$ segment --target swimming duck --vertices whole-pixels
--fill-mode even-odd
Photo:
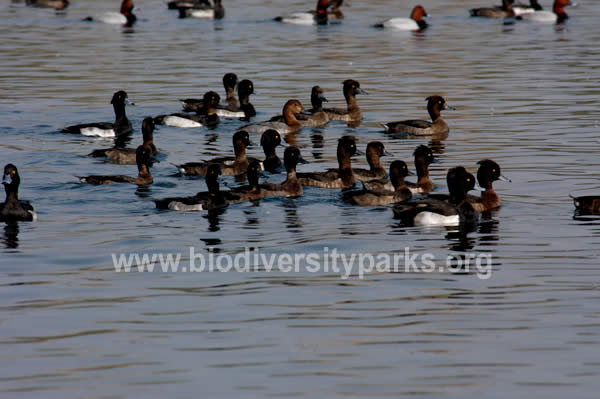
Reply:
[[[111,148],[94,150],[88,156],[97,157],[104,157],[109,158],[112,162],[120,164],[136,164],[136,148],[126,148],[115,147]],[[151,150],[151,154],[152,156],[156,155],[157,151],[156,147],[153,142],[153,132],[155,128],[155,123],[154,119],[148,117],[143,120],[141,129],[143,137],[143,145]]]
[[[494,160],[485,159],[478,162],[479,166],[477,174],[477,180],[479,184],[479,188],[483,190],[481,197],[472,195],[467,195],[466,199],[470,202],[474,209],[479,212],[483,212],[495,209],[501,206],[501,201],[498,195],[493,188],[493,182],[499,180],[509,182],[511,181],[509,179],[502,175],[500,167]],[[449,200],[449,196],[445,194],[430,194],[429,197],[435,199],[447,201]]]
[[[433,190],[434,186],[429,176],[429,165],[434,162],[434,158],[432,150],[428,147],[424,145],[420,145],[415,150],[413,154],[414,158],[414,162],[417,174],[417,183],[405,182],[405,185],[410,189],[413,194],[426,194]],[[389,191],[394,189],[393,184],[385,179],[366,182],[365,187],[370,190],[376,191],[385,190]]]
[[[581,196],[577,197],[569,196],[573,199],[576,210],[578,212],[581,214],[600,214],[600,196],[596,195],[590,195],[588,196]]]
[[[34,221],[37,217],[33,206],[27,201],[18,200],[18,190],[20,183],[20,176],[15,165],[9,163],[5,166],[3,176],[2,183],[4,187],[6,195],[6,199],[4,203],[0,203],[0,221],[8,222],[21,221]]]
[[[369,94],[360,88],[360,83],[355,80],[349,79],[343,82],[343,92],[347,105],[347,109],[331,108],[324,109],[325,114],[326,113],[330,120],[339,121],[353,122],[362,120],[362,113],[356,101],[355,96],[359,94]]]
[[[530,13],[523,14],[518,17],[525,21],[540,23],[561,23],[565,22],[568,18],[568,14],[564,11],[564,7],[571,5],[570,0],[555,0],[553,6],[553,12],[543,10]]]
[[[272,129],[268,129],[262,134],[261,139],[261,145],[263,149],[265,155],[265,159],[262,163],[262,169],[271,173],[275,173],[281,165],[281,160],[277,155],[275,151],[276,147],[282,144],[280,134],[276,130]]]
[[[129,101],[127,93],[121,90],[115,93],[112,98],[111,103],[113,107],[115,115],[115,123],[105,122],[80,124],[66,127],[62,129],[62,132],[80,134],[87,136],[112,137],[121,136],[132,132],[132,126],[126,115],[125,108],[126,105],[135,105]]]
[[[211,164],[219,166],[220,174],[225,175],[240,175],[245,173],[249,163],[253,158],[248,159],[246,156],[246,148],[250,145],[249,134],[245,131],[238,131],[233,136],[233,145],[235,157],[221,157],[202,162],[193,162],[177,165],[175,165],[180,172],[186,176],[205,176]]]
[[[177,9],[182,7],[197,8],[212,8],[209,0],[175,0],[167,2],[168,9]]]
[[[34,7],[43,8],[52,8],[58,10],[63,10],[69,6],[69,0],[26,0],[26,5]]]
[[[476,222],[479,215],[470,202],[466,200],[467,192],[475,188],[475,179],[473,175],[469,173],[461,166],[449,170],[447,174],[447,180],[448,188],[450,193],[448,202],[431,198],[397,205],[393,208],[394,218],[402,220],[402,223],[408,226],[439,225],[449,225],[470,224]]]
[[[142,145],[139,145],[136,150],[136,161],[138,169],[138,174],[137,178],[128,176],[118,175],[111,176],[107,175],[96,175],[79,177],[80,182],[86,184],[101,185],[123,183],[130,183],[138,185],[149,185],[153,183],[153,178],[149,169],[152,164],[151,149]]]
[[[516,4],[515,5],[514,0],[511,0],[513,10],[515,15],[518,16],[529,13],[531,13],[544,10],[543,9],[543,7],[539,4],[537,0],[530,0],[530,4],[528,5],[518,3]]]
[[[257,115],[254,107],[250,102],[248,97],[254,93],[254,86],[252,81],[245,79],[238,84],[238,95],[240,104],[238,105],[231,104],[227,105],[220,104],[217,108],[217,116],[229,118],[243,118],[247,120]]]
[[[232,188],[229,193],[231,193],[228,198],[229,203],[233,203],[249,201],[256,201],[265,197],[266,193],[259,183],[259,178],[261,169],[261,163],[254,159],[248,166],[246,173],[249,185],[246,185]]]
[[[449,132],[449,128],[445,121],[440,116],[441,110],[454,110],[455,108],[448,106],[448,105],[443,97],[436,95],[425,98],[428,101],[427,110],[433,122],[422,120],[407,120],[382,124],[385,132],[394,133],[404,133],[414,135],[434,135],[445,134]]]
[[[239,106],[238,102],[235,96],[235,88],[238,83],[238,79],[236,73],[227,73],[223,76],[222,80],[226,95],[225,103],[224,106]],[[183,111],[188,112],[205,112],[204,107],[203,99],[187,98],[189,99],[180,99],[183,107]]]
[[[300,113],[303,109],[302,104],[297,100],[292,99],[287,101],[284,106],[282,113],[284,118],[283,122],[271,121],[260,122],[243,126],[239,129],[249,132],[252,132],[261,134],[268,129],[276,129],[280,134],[293,133],[298,131],[302,128],[304,121],[300,121],[296,118],[296,114]]]
[[[307,162],[301,157],[300,151],[297,147],[291,146],[286,148],[284,155],[284,163],[287,174],[287,177],[285,181],[279,184],[265,184],[261,185],[261,189],[265,197],[266,196],[297,197],[303,195],[303,188],[297,176],[296,170],[297,164],[301,163],[302,164]]]
[[[314,86],[311,90],[311,102],[312,108],[296,115],[296,117],[304,127],[320,127],[326,125],[329,121],[329,117],[323,110],[322,103],[328,101],[323,95],[323,90],[318,86]],[[283,115],[278,115],[270,119],[270,122],[276,121],[283,122],[284,120]]]
[[[503,0],[503,5],[500,7],[485,7],[470,9],[470,16],[474,17],[497,18],[505,18],[514,17],[515,13],[512,6],[511,0]]]
[[[214,5],[207,8],[204,3],[200,3],[199,6],[191,6],[193,7],[183,6],[177,7],[179,14],[179,18],[186,18],[209,19],[223,19],[225,16],[225,10],[222,4],[222,0],[214,0]]]
[[[347,191],[343,193],[342,198],[345,202],[363,206],[378,206],[402,202],[406,201],[412,197],[411,190],[404,184],[404,179],[409,173],[408,167],[404,161],[394,161],[390,166],[389,172],[391,181],[394,187],[393,191],[384,190],[376,191],[369,190],[365,188],[358,190]]]
[[[219,122],[219,118],[216,111],[216,107],[220,101],[220,97],[215,91],[210,91],[205,93],[203,100],[205,111],[205,115],[200,115],[184,113],[178,113],[156,116],[154,119],[157,124],[183,128],[192,128],[205,126],[210,127],[215,127]]]
[[[193,196],[185,197],[174,197],[157,200],[154,201],[158,209],[169,209],[179,211],[190,211],[211,210],[223,208],[227,207],[229,203],[227,199],[231,193],[220,191],[218,177],[221,173],[218,165],[210,165],[207,170],[206,175],[206,183],[208,190],[207,192],[200,192]]]
[[[132,0],[123,0],[121,4],[120,12],[107,12],[99,15],[95,17],[88,17],[84,19],[87,21],[96,21],[108,24],[122,25],[126,27],[131,27],[136,22],[137,18],[135,14],[133,14],[134,5]]]
[[[366,148],[366,158],[370,168],[369,169],[353,168],[354,178],[359,181],[366,181],[385,178],[386,174],[386,170],[380,165],[380,157],[392,155],[386,151],[384,145],[378,141],[369,142]]]
[[[298,179],[303,186],[313,186],[325,188],[348,188],[353,187],[356,181],[351,166],[351,156],[364,154],[357,149],[355,138],[351,136],[344,136],[338,140],[337,155],[338,163],[339,167],[334,169],[330,169],[324,172],[306,173],[300,173],[297,175]]]
[[[413,31],[420,30],[427,28],[428,24],[423,18],[429,16],[425,10],[421,5],[416,5],[413,9],[411,13],[410,18],[399,17],[386,20],[380,23],[375,25],[375,27],[380,28],[393,28],[399,30]]]
[[[274,20],[282,23],[300,25],[326,25],[328,22],[328,9],[332,4],[332,0],[318,0],[317,2],[316,11],[306,12],[297,12],[289,15],[276,17]]]

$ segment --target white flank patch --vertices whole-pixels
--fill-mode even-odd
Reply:
[[[399,30],[412,31],[420,29],[417,23],[412,19],[399,17],[401,18],[393,18],[386,21],[383,24],[385,28],[391,28]]]
[[[202,127],[202,124],[195,121],[189,119],[176,116],[168,116],[164,118],[163,123],[168,126],[183,128],[191,128]]]
[[[173,201],[169,203],[168,208],[172,210],[179,211],[199,211],[203,210],[203,208],[202,204],[198,204],[188,205],[180,202],[174,201]]]
[[[557,16],[554,12],[548,11],[535,11],[535,12],[524,14],[521,16],[523,20],[532,22],[541,23],[557,23]]]
[[[32,216],[32,221],[37,221],[37,215],[35,211],[29,210],[28,211]]]
[[[94,19],[100,22],[108,24],[113,24],[124,25],[127,23],[127,19],[123,14],[115,12],[109,12],[96,16]]]
[[[283,23],[299,25],[311,25],[315,24],[314,16],[310,13],[296,13],[289,15],[282,18]]]
[[[80,130],[81,134],[85,136],[106,137],[116,137],[114,129],[102,129],[95,127],[86,127],[88,128],[83,128]]]
[[[190,10],[189,15],[190,17],[195,18],[213,18],[214,16],[214,12],[211,8],[206,10]]]
[[[418,226],[430,226],[434,225],[445,226],[451,226],[459,224],[459,215],[446,216],[431,212],[421,212],[416,216],[414,220],[414,224]]]
[[[216,113],[219,117],[234,118],[241,118],[245,117],[245,113],[241,111],[232,111],[224,109],[218,109],[217,108]]]

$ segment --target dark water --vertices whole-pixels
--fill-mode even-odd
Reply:
[[[74,1],[65,14],[4,1],[0,6],[0,160],[18,165],[22,177],[21,198],[32,200],[40,216],[37,222],[2,227],[0,234],[0,395],[53,398],[98,397],[393,397],[504,398],[508,397],[595,398],[600,387],[599,228],[597,220],[574,220],[570,193],[597,193],[600,170],[598,127],[600,2],[581,1],[564,27],[468,19],[466,10],[490,1],[423,0],[433,26],[422,34],[375,30],[368,26],[390,15],[407,16],[412,5],[391,1],[352,1],[342,24],[327,27],[278,25],[269,19],[284,12],[313,8],[313,1],[224,1],[228,16],[222,21],[179,20],[158,0],[138,2],[140,22],[131,30],[81,22],[82,17],[117,7],[118,1]],[[295,139],[309,165],[302,165],[304,172],[334,167],[336,139],[345,134],[356,134],[361,146],[378,139],[399,159],[408,160],[418,144],[433,144],[440,162],[432,166],[432,180],[444,191],[446,169],[460,164],[475,172],[479,159],[494,158],[512,182],[495,184],[505,204],[466,236],[444,228],[405,228],[398,225],[389,209],[350,207],[338,201],[338,192],[307,188],[300,199],[268,199],[258,205],[236,204],[221,214],[156,212],[151,199],[205,190],[203,180],[178,178],[168,162],[192,161],[230,152],[231,137],[240,121],[223,121],[216,130],[161,128],[154,140],[168,158],[154,167],[155,185],[145,188],[123,185],[100,187],[78,185],[75,174],[135,174],[135,167],[106,164],[85,157],[91,149],[110,146],[111,140],[79,137],[56,133],[63,125],[114,118],[109,102],[114,91],[124,88],[138,105],[127,109],[135,128],[132,146],[141,140],[139,127],[144,116],[179,110],[178,98],[201,95],[206,89],[221,89],[221,76],[230,70],[255,82],[257,93],[253,98],[260,121],[278,112],[289,97],[308,103],[310,87],[320,84],[333,105],[342,105],[341,81],[356,78],[371,95],[358,98],[366,119],[357,129],[333,122],[327,128],[302,131]],[[182,265],[189,266],[190,247],[195,254],[236,255],[251,247],[265,254],[352,253],[433,255],[436,271],[368,272],[364,279],[329,270],[310,273],[304,260],[298,273],[268,272],[260,261],[256,272],[150,273],[115,273],[111,253],[182,254]],[[448,139],[432,143],[427,138],[390,137],[383,133],[377,122],[426,116],[424,97],[442,93],[457,110],[444,115],[451,129]],[[447,271],[444,264],[471,256],[490,255],[491,278],[483,279],[479,269]],[[249,154],[262,155],[255,146]]]

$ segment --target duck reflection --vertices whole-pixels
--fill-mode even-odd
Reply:
[[[226,209],[213,209],[215,210],[211,210],[207,211],[207,214],[203,216],[203,218],[207,219],[209,224],[208,232],[216,232],[220,230],[220,228],[221,216],[225,213]]]
[[[282,204],[285,214],[285,218],[286,228],[290,231],[296,233],[302,232],[302,228],[303,226],[297,212],[297,202],[293,199],[286,199]]]
[[[4,235],[3,240],[6,248],[10,249],[14,249],[18,248],[19,244],[19,240],[18,236],[19,234],[19,226],[18,222],[7,222],[4,227]]]

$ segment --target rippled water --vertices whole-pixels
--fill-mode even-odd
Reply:
[[[0,160],[18,165],[22,177],[21,198],[32,200],[39,214],[38,222],[1,227],[0,396],[71,397],[366,397],[387,396],[504,398],[508,397],[595,398],[600,387],[600,314],[598,310],[600,224],[595,219],[575,220],[569,194],[598,193],[598,103],[600,76],[599,29],[600,2],[581,1],[566,25],[554,26],[469,19],[465,10],[491,1],[423,0],[433,26],[422,34],[375,30],[369,26],[390,15],[408,16],[412,4],[387,0],[350,2],[343,24],[317,27],[279,25],[270,19],[285,12],[312,8],[313,1],[224,1],[228,16],[222,21],[179,20],[158,0],[139,2],[139,23],[131,31],[80,21],[83,17],[117,7],[118,1],[74,1],[64,14],[5,1],[0,4]],[[512,182],[495,184],[505,204],[467,236],[442,228],[404,228],[393,219],[390,209],[349,207],[338,200],[338,192],[307,188],[302,198],[230,206],[223,214],[156,212],[152,199],[204,190],[203,180],[176,177],[170,163],[196,160],[230,152],[231,135],[241,122],[224,120],[216,130],[161,128],[154,140],[168,160],[154,166],[155,185],[145,188],[122,185],[94,187],[77,184],[75,174],[135,174],[135,166],[109,165],[86,157],[91,149],[109,146],[111,141],[57,133],[66,124],[114,118],[109,102],[113,92],[124,88],[138,105],[127,109],[135,128],[132,145],[142,140],[139,129],[143,117],[179,110],[178,98],[201,95],[206,89],[221,89],[221,76],[229,70],[254,81],[258,93],[252,98],[262,120],[278,112],[289,97],[308,102],[311,85],[320,84],[333,105],[342,105],[341,81],[356,78],[371,95],[358,98],[366,119],[355,129],[335,122],[322,129],[305,129],[294,139],[310,164],[300,167],[306,172],[335,166],[335,144],[340,135],[355,134],[362,146],[379,139],[397,159],[408,160],[418,144],[432,144],[440,162],[432,165],[432,179],[444,192],[446,169],[460,164],[475,172],[478,159],[494,158]],[[267,254],[323,252],[393,254],[433,254],[436,271],[373,272],[343,280],[336,271],[309,272],[304,261],[298,273],[256,271],[249,273],[115,273],[111,253],[181,253],[187,263],[191,246],[196,254],[236,255],[251,247]],[[445,141],[384,135],[377,122],[426,117],[424,97],[442,93],[457,110],[444,115],[452,131]],[[480,280],[478,270],[441,271],[448,256],[458,259],[480,254],[492,255],[492,278]],[[249,153],[262,155],[256,146]]]

